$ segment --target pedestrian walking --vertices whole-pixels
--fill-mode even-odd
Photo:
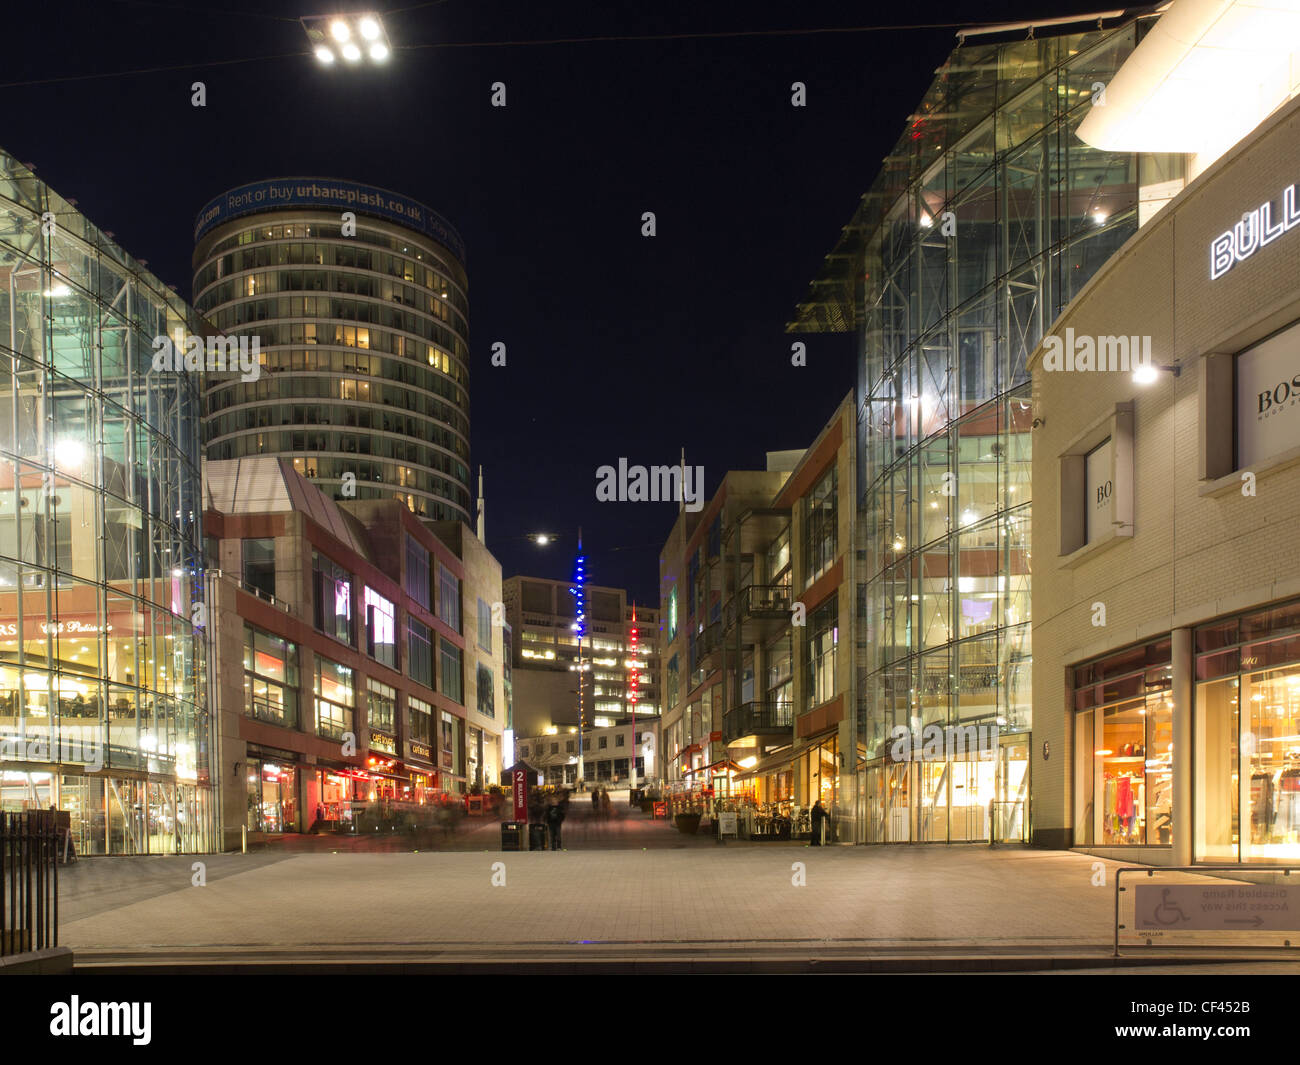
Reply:
[[[564,806],[561,801],[553,799],[546,809],[546,821],[550,833],[552,850],[561,850],[561,835],[565,812]]]
[[[601,812],[603,818],[608,819],[611,814],[611,801],[606,790],[602,787],[601,792]]]
[[[811,811],[812,846],[822,846],[823,829],[828,815],[819,797]]]

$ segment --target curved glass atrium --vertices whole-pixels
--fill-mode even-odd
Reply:
[[[1001,838],[1020,838],[1028,822],[1028,751],[1032,726],[1030,612],[1031,538],[1030,381],[1025,362],[1060,311],[1139,226],[1139,211],[1153,210],[1178,182],[1172,157],[1098,151],[1078,139],[1077,127],[1152,21],[1145,18],[1111,29],[992,44],[961,43],[946,62],[860,206],[791,328],[800,331],[855,331],[858,337],[859,503],[857,526],[859,750],[867,765],[860,808],[866,841],[986,839],[991,800]],[[919,736],[928,725],[997,728],[988,758],[939,756],[898,763],[889,752],[898,728]]]
[[[154,366],[155,339],[204,335],[197,318],[181,300],[20,164],[0,152],[0,364],[9,376],[0,380],[0,804],[5,809],[57,807],[69,812],[73,842],[82,854],[194,852],[210,849],[211,740],[204,695],[202,608],[199,447],[200,395],[197,373]]]

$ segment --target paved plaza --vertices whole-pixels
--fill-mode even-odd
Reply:
[[[396,841],[301,840],[243,855],[171,856],[82,860],[61,875],[61,943],[74,949],[79,967],[159,963],[210,966],[239,961],[287,964],[365,961],[382,965],[557,961],[583,965],[595,959],[826,959],[965,957],[986,966],[994,959],[1037,959],[1108,965],[1113,928],[1114,887],[1093,887],[1095,858],[1074,853],[977,846],[811,847],[796,844],[716,843],[709,837],[685,837],[666,824],[631,815],[601,825],[575,817],[565,827],[566,851],[501,853],[496,823],[467,824],[439,850],[398,850]],[[203,862],[206,886],[192,886],[194,861]]]
[[[324,850],[267,849],[246,855],[87,860],[68,868],[61,880],[61,938],[80,958],[238,953],[267,955],[338,950],[391,957],[453,952],[652,951],[667,949],[1000,949],[1073,952],[1103,948],[1111,935],[1112,892],[1090,886],[1092,859],[1063,853],[974,847],[872,848],[729,842],[721,847],[708,837],[685,837],[666,824],[631,815],[603,825],[572,817],[566,826],[563,852],[502,853],[495,823],[460,833],[448,848],[416,853],[345,848],[335,840],[311,841]],[[192,886],[194,860],[205,865],[206,887]],[[804,864],[806,885],[794,886],[796,861]]]

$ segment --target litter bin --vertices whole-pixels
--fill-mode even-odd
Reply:
[[[529,850],[546,850],[549,845],[549,835],[548,826],[544,823],[529,823],[528,830]]]
[[[501,825],[501,851],[522,851],[524,847],[524,823],[515,821],[504,821]]]

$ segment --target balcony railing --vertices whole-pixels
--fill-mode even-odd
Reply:
[[[274,595],[243,580],[241,575],[214,568],[207,571],[209,579],[223,579],[230,582],[241,590],[254,596],[288,614],[292,615],[296,613],[291,604],[282,599],[277,599]]]
[[[281,704],[257,698],[247,700],[246,707],[247,715],[259,721],[282,727],[291,728],[297,728],[297,714]]]
[[[717,651],[722,646],[722,626],[720,622],[715,622],[706,626],[697,639],[696,650],[697,658],[701,659]]]
[[[793,724],[793,706],[789,703],[761,700],[743,704],[727,712],[723,719],[723,740],[728,743],[745,736],[785,732],[791,729]]]
[[[751,618],[789,618],[792,602],[790,585],[755,585],[745,586],[727,604],[724,613],[724,627],[729,628],[736,623],[738,614],[742,622]]]

